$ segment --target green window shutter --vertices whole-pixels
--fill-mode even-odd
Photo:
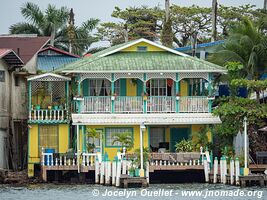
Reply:
[[[126,83],[126,79],[120,79],[120,96],[126,96],[126,90],[127,88]]]
[[[143,92],[143,82],[141,80],[137,79],[137,85],[136,83],[137,92],[137,96],[141,96]]]
[[[89,96],[89,80],[87,79],[86,78],[83,82],[82,86],[83,96]]]

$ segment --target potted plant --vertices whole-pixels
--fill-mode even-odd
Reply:
[[[134,157],[133,162],[136,167],[135,170],[135,176],[140,176],[140,171],[139,171],[141,167],[141,158],[140,149],[136,149],[134,152]],[[147,163],[149,160],[149,149],[147,148],[143,148],[143,166],[145,170],[146,168]]]
[[[129,175],[130,177],[134,177],[135,175],[135,169],[132,165],[129,169]]]
[[[117,94],[115,93],[114,92],[111,96],[111,100],[113,100],[113,102],[116,98]]]
[[[59,108],[59,103],[56,101],[52,103],[53,107],[54,110],[58,110]]]
[[[142,94],[143,98],[143,100],[147,100],[148,96],[148,93],[147,92],[143,92]]]
[[[178,93],[180,92],[176,93],[176,100],[180,100],[180,93]]]
[[[193,150],[193,146],[191,141],[188,141],[184,139],[183,140],[175,144],[176,152],[192,152]]]

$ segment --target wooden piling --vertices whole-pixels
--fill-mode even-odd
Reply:
[[[218,169],[218,161],[217,157],[215,157],[214,162],[214,169],[213,167],[214,171],[213,175],[214,173],[213,182],[213,183],[217,183],[217,179]]]
[[[117,158],[115,158],[112,163],[112,185],[114,185],[115,187],[116,183],[116,172]]]
[[[223,165],[223,157],[221,157],[220,160],[220,183],[223,183],[223,172],[224,174]]]
[[[208,158],[204,157],[204,166],[205,180],[207,182],[209,182],[209,177],[208,168],[208,164],[207,159]]]
[[[234,161],[235,160],[231,159],[230,164],[230,184],[233,185],[234,183],[234,172],[235,170],[234,165]]]
[[[240,185],[239,177],[240,175],[240,165],[238,157],[235,159],[235,177],[236,185]]]
[[[97,156],[95,159],[95,183],[98,184],[99,184],[99,162]]]
[[[121,160],[118,160],[117,165],[116,181],[116,187],[119,187],[120,186],[120,182],[121,170]]]

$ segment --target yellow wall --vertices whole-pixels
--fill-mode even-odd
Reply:
[[[40,161],[40,156],[38,152],[39,139],[38,126],[37,124],[33,124],[29,130],[29,149],[28,156],[29,154],[29,159],[28,163],[39,163]],[[66,153],[68,149],[69,143],[69,125],[67,124],[60,124],[58,125],[59,137],[59,153]]]
[[[38,125],[29,125],[32,127],[29,129],[28,142],[29,140],[28,152],[29,150],[28,154],[29,158],[28,156],[28,163],[36,163],[40,162],[39,156],[38,153]]]
[[[127,87],[126,91],[126,95],[129,96],[137,96],[137,84],[133,84],[131,80],[132,79],[126,79],[126,87]]]
[[[133,128],[133,132],[134,146],[129,152],[133,152],[135,148],[136,149],[140,148],[140,126],[132,126],[128,125],[130,126],[86,126],[88,127],[98,129],[103,129],[104,137],[103,147],[104,149],[104,153],[107,152],[109,157],[109,159],[113,160],[115,158],[113,157],[117,155],[118,148],[116,147],[106,147],[105,144],[105,128],[118,127],[126,127]],[[146,130],[143,134],[143,143],[145,148],[148,147],[148,137],[147,128]]]
[[[68,149],[69,145],[69,125],[67,124],[60,124],[59,127],[59,153],[66,153]]]
[[[136,51],[137,51],[137,46],[147,46],[147,51],[165,51],[165,50],[155,46],[148,44],[144,42],[141,42],[137,44],[129,47],[127,48],[122,50],[123,52]]]
[[[188,84],[186,80],[181,80],[180,83],[180,95],[183,96],[188,96]]]

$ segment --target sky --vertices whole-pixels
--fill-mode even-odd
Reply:
[[[40,9],[45,9],[49,3],[57,6],[58,7],[65,6],[69,8],[73,8],[75,15],[75,23],[78,25],[90,18],[99,18],[102,22],[111,21],[116,21],[116,19],[112,18],[111,14],[115,6],[117,6],[121,8],[125,8],[131,6],[137,6],[146,5],[152,7],[158,5],[164,7],[165,0],[1,0],[0,7],[0,34],[8,34],[9,26],[15,23],[25,21],[22,16],[20,12],[20,8],[25,2],[29,1],[37,4],[42,8]],[[260,8],[263,7],[264,0],[218,0],[218,3],[229,6],[237,6],[245,4],[250,4],[255,5]],[[193,4],[201,6],[210,7],[212,3],[212,0],[170,0],[171,4],[174,4],[182,6],[189,6]]]

